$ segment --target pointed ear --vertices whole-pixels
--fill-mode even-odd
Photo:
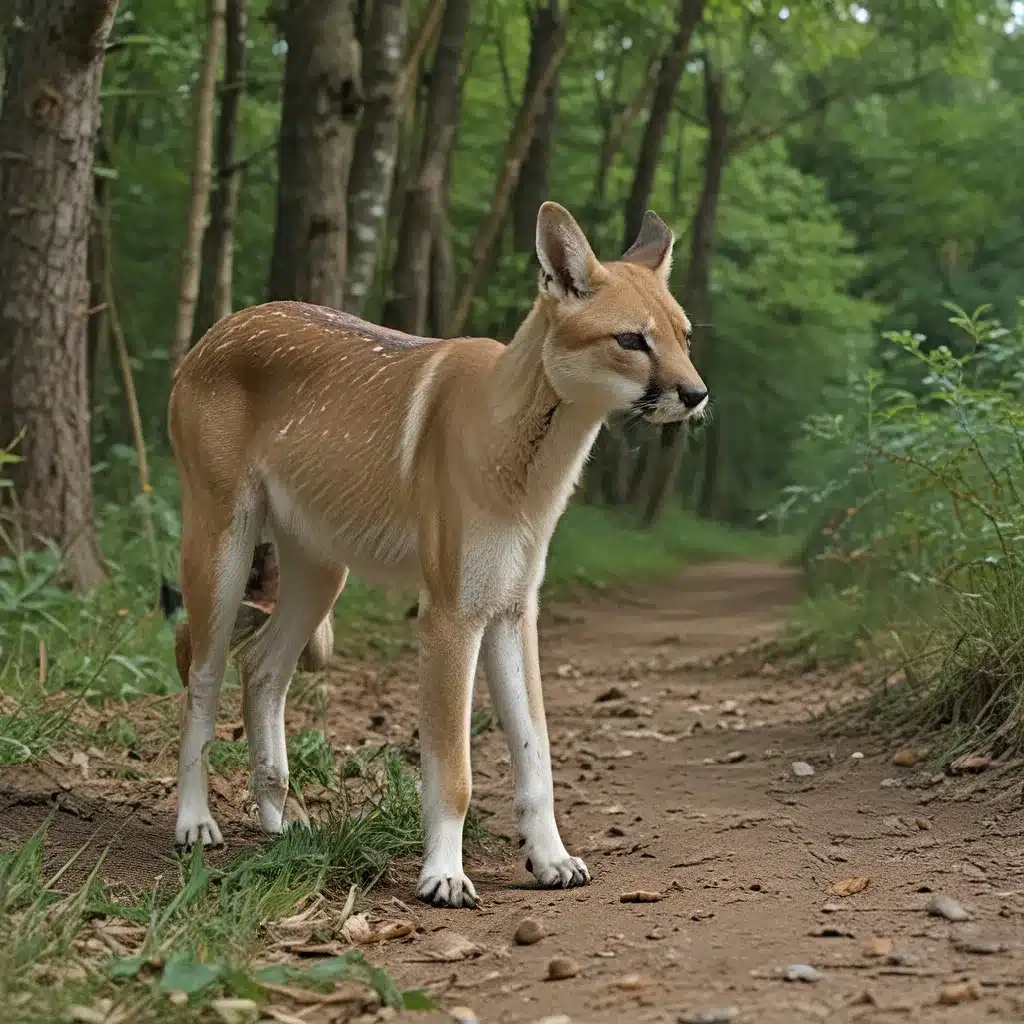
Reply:
[[[662,219],[651,210],[645,213],[637,239],[621,259],[645,266],[659,274],[667,281],[671,271],[674,237],[672,231]]]
[[[539,210],[536,232],[536,252],[542,268],[540,287],[542,293],[549,294],[560,300],[585,298],[593,291],[602,275],[602,269],[583,232],[568,211],[554,202],[544,202]]]

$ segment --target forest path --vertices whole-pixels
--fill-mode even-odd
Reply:
[[[844,738],[827,741],[810,717],[850,687],[819,672],[793,679],[766,662],[757,642],[777,632],[799,589],[793,572],[765,563],[719,563],[693,567],[672,583],[587,595],[555,605],[543,617],[541,643],[556,788],[556,810],[568,848],[587,859],[594,881],[584,889],[551,892],[534,889],[522,863],[481,858],[467,868],[484,902],[480,912],[438,910],[411,903],[407,886],[377,893],[376,912],[382,920],[406,916],[390,899],[406,900],[420,929],[414,938],[380,945],[370,954],[405,986],[425,986],[447,1007],[468,1006],[482,1022],[603,1022],[748,1021],[752,1022],[1024,1020],[1024,889],[1024,817],[1016,800],[1010,814],[958,783],[911,787],[911,771],[891,765],[892,752]],[[491,828],[513,836],[510,769],[502,735],[495,729],[474,739],[475,803],[493,813]],[[949,894],[969,908],[973,920],[956,925],[925,911],[935,892]],[[518,946],[512,938],[521,919],[540,918],[548,934],[536,945]],[[421,962],[452,950],[454,932],[483,950],[473,959]],[[580,971],[564,981],[544,980],[554,956],[571,956]],[[794,964],[811,965],[821,974],[814,983],[786,982],[775,973]],[[857,875],[871,879],[865,890],[848,897],[829,895],[832,884]],[[664,894],[658,903],[622,903],[619,896],[638,889]],[[797,778],[791,765],[809,761],[816,774]],[[879,953],[891,945],[890,955],[865,955],[873,939]]]

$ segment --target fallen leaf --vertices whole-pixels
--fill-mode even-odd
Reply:
[[[662,893],[649,891],[638,890],[624,893],[620,895],[620,903],[652,903],[661,901],[664,898]]]
[[[415,931],[415,924],[410,920],[401,919],[391,922],[372,932],[366,942],[373,942],[390,941],[408,936]]]
[[[845,897],[862,892],[868,887],[870,880],[868,877],[860,876],[856,876],[844,879],[833,884],[829,890],[829,894],[837,896]]]
[[[373,932],[369,924],[367,913],[363,912],[349,917],[341,927],[340,932],[342,939],[353,944],[362,944],[368,942]]]
[[[220,998],[212,1000],[210,1005],[216,1014],[227,1024],[245,1024],[245,1022],[254,1021],[258,1018],[260,1011],[260,1004],[251,999],[241,998]]]
[[[950,770],[955,774],[967,773],[983,771],[992,763],[992,759],[986,756],[969,754],[954,760],[950,766]]]
[[[965,1002],[981,1000],[982,994],[981,985],[973,979],[966,982],[958,983],[945,986],[939,992],[938,1003],[946,1005],[953,1005]]]
[[[449,962],[457,962],[475,958],[481,956],[485,951],[484,947],[460,934],[452,932],[442,933],[436,940],[435,948],[425,950],[422,957],[412,961]]]

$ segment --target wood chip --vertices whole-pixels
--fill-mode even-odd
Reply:
[[[855,876],[849,878],[843,879],[833,884],[829,890],[829,894],[842,897],[847,897],[864,891],[869,886],[870,878],[862,876]]]
[[[651,903],[660,902],[664,897],[662,893],[650,891],[638,890],[624,893],[620,895],[620,903]]]

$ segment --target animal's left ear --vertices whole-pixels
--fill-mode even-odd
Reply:
[[[667,281],[671,271],[674,236],[667,224],[653,211],[648,210],[645,214],[637,239],[626,253],[622,256],[622,260],[643,265],[658,273]]]

